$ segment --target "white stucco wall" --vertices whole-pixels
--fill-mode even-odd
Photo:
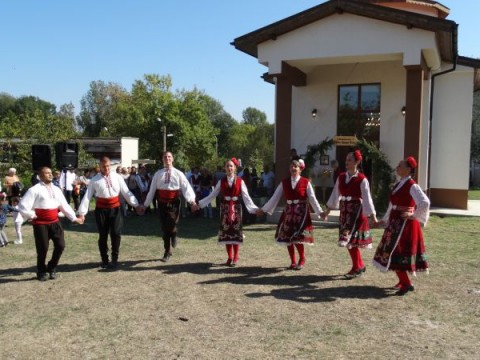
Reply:
[[[269,72],[273,74],[281,72],[281,62],[285,60],[290,61],[298,59],[323,59],[324,63],[339,63],[341,58],[345,58],[343,62],[352,62],[351,57],[363,57],[363,61],[368,61],[384,59],[403,59],[403,65],[419,64],[421,60],[422,49],[436,49],[435,33],[415,28],[408,29],[404,26],[345,13],[333,15],[280,36],[275,40],[266,41],[258,46],[258,61],[268,66]]]
[[[121,140],[121,162],[122,166],[131,166],[132,164],[132,160],[134,160],[138,159],[139,150],[138,149],[138,143],[139,139],[137,138],[122,137]]]
[[[469,162],[473,97],[473,68],[458,67],[455,72],[439,76],[435,79],[434,98],[434,105],[432,127],[431,181],[429,185],[433,188],[450,189],[468,189],[469,183]]]
[[[292,117],[294,124],[292,128],[292,144],[300,154],[305,153],[308,145],[317,144],[327,137],[331,138],[337,134],[337,109],[338,85],[350,84],[381,83],[381,112],[380,145],[381,149],[388,157],[393,167],[403,158],[404,142],[404,119],[401,113],[401,109],[405,104],[405,69],[400,61],[389,61],[391,62],[330,65],[320,66],[307,75],[308,87],[293,87],[292,112]],[[316,119],[312,119],[311,112],[315,107],[318,112]],[[328,153],[331,159],[335,159],[335,147]]]

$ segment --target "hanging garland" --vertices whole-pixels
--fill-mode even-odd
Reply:
[[[385,211],[388,205],[391,187],[394,181],[393,170],[389,164],[387,156],[374,144],[363,139],[357,141],[356,148],[360,150],[364,159],[364,163],[368,162],[371,166],[371,176],[369,180],[375,208],[379,213]],[[308,145],[304,160],[307,167],[312,168],[319,157],[326,154],[335,144],[333,139],[327,137],[321,142],[315,145]]]

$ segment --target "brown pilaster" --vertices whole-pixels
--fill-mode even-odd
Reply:
[[[296,68],[291,66],[282,61],[282,73],[273,75],[276,79],[276,104],[275,112],[276,116],[275,125],[275,177],[277,185],[288,173],[288,168],[290,159],[290,155],[292,126],[292,86],[306,86],[306,74]]]
[[[420,157],[421,129],[422,100],[423,96],[423,82],[424,72],[421,65],[417,65],[413,66],[405,66],[406,70],[406,99],[405,128],[404,151],[404,157],[413,156],[419,161]]]

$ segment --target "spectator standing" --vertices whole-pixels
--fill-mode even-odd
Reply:
[[[271,197],[273,194],[274,187],[275,177],[274,173],[271,171],[268,165],[264,165],[264,170],[262,174],[261,175],[260,184],[263,190],[264,195],[268,196],[266,197]]]
[[[14,168],[9,168],[8,171],[7,175],[5,176],[3,185],[5,189],[7,200],[8,198],[9,204],[11,204],[10,199],[13,195],[13,188],[15,183],[19,182],[19,178],[16,174],[16,169]]]

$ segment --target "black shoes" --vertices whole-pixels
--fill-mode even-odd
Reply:
[[[366,271],[366,267],[363,267],[363,268],[356,270],[357,271],[352,270],[345,274],[344,277],[349,280],[354,278],[359,277]]]
[[[45,272],[41,272],[37,273],[37,280],[42,281],[47,281],[49,278],[49,274]]]
[[[403,296],[407,293],[411,291],[414,291],[414,287],[413,285],[409,285],[411,286],[401,287],[396,293],[396,295],[399,296]]]
[[[168,253],[165,253],[162,259],[160,260],[163,262],[168,262],[170,259],[172,255]]]
[[[50,272],[49,270],[49,279],[52,280],[56,280],[57,276],[56,272],[55,270],[51,270]]]

